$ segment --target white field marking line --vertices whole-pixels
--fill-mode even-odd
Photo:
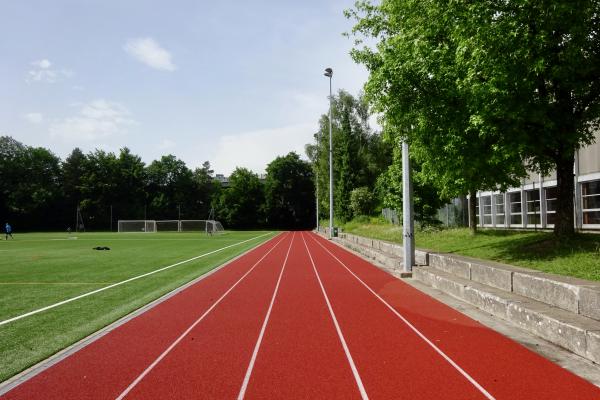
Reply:
[[[369,398],[363,383],[346,342],[332,307],[330,301],[320,277],[310,250],[309,250],[303,233],[301,234],[313,268],[325,299],[331,316],[348,361],[355,379],[357,385],[363,400],[368,400]]]
[[[295,231],[292,235],[292,239],[276,284],[271,301],[264,320],[249,364],[237,399],[240,400],[244,398],[258,353],[269,319],[275,300],[285,268],[286,267],[289,255],[295,236]]]
[[[288,235],[285,235],[270,249],[235,283],[218,299],[214,302],[212,306],[208,309],[191,325],[158,357],[115,399],[117,400],[121,400],[165,357],[170,353],[175,346],[180,343],[183,338],[209,314],[233,289],[254,270],[256,266],[264,260]]]
[[[80,299],[106,290],[141,278],[146,277],[165,270],[190,262],[227,249],[270,234],[273,232],[268,232],[268,233],[255,237],[230,245],[221,248],[171,265],[140,275],[88,292],[66,300],[52,304],[6,320],[0,321],[0,326],[43,312]]]
[[[311,236],[312,239],[322,247],[365,287],[412,330],[441,356],[462,375],[485,396],[488,400],[495,400],[495,398],[488,392],[473,378],[455,362],[432,342],[403,316],[373,290],[352,271],[338,258],[327,248],[313,237]]]

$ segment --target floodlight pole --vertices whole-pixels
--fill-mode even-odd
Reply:
[[[403,188],[403,237],[404,263],[403,272],[411,272],[415,257],[414,232],[413,198],[412,193],[411,171],[409,155],[409,147],[408,143],[405,139],[402,143],[402,166]]]
[[[331,239],[333,236],[333,222],[334,218],[333,203],[333,161],[332,138],[332,80],[333,72],[332,68],[326,68],[324,75],[329,78],[329,120],[329,182],[330,211],[329,226],[329,238]]]

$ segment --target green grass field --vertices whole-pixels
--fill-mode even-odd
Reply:
[[[552,273],[592,280],[600,281],[600,234],[579,234],[567,241],[559,241],[549,232],[493,230],[481,230],[473,237],[467,228],[457,228],[455,229],[435,229],[415,230],[415,243],[418,248],[439,252],[453,253],[482,259],[486,259]],[[376,218],[366,221],[352,221],[342,226],[346,232],[369,237],[402,243],[402,227],[389,224]]]
[[[15,234],[15,240],[0,241],[0,382],[57,352],[174,289],[196,278],[236,256],[274,236],[275,232],[228,232],[210,237],[200,233],[156,233],[148,234],[86,233],[82,234],[50,233]],[[253,239],[243,243],[187,263],[144,277],[27,317],[3,324],[2,322],[24,314],[109,285],[249,239]],[[109,246],[111,251],[98,251],[91,249],[97,246]]]

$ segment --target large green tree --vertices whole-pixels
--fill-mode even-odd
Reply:
[[[267,165],[267,174],[265,182],[265,212],[267,224],[272,227],[283,228],[308,228],[314,226],[314,215],[315,209],[313,172],[310,164],[300,159],[297,153],[292,152],[284,156],[278,157]]]
[[[358,21],[354,31],[376,39],[375,49],[357,45],[353,57],[367,66],[371,73],[366,92],[378,111],[384,112],[388,129],[411,140],[426,172],[447,191],[487,189],[504,188],[523,174],[523,164],[544,173],[556,168],[558,183],[557,220],[554,231],[560,236],[573,233],[573,164],[575,149],[592,141],[592,131],[597,128],[600,100],[598,28],[600,7],[598,1],[500,1],[496,2],[436,1],[399,1],[383,0],[379,5],[363,0],[350,12]]]
[[[477,2],[461,4],[460,10],[464,23],[456,30],[465,46],[459,61],[467,73],[462,85],[472,86],[477,103],[481,105],[477,117],[486,123],[497,127],[518,146],[524,161],[530,167],[542,173],[555,169],[557,178],[557,195],[555,233],[559,236],[568,236],[574,232],[574,187],[573,164],[576,150],[592,141],[594,132],[598,130],[600,118],[600,4],[597,0],[522,0],[524,1]]]
[[[356,98],[341,89],[332,99],[333,164],[334,174],[334,207],[336,217],[342,220],[346,220],[352,217],[352,210],[350,206],[350,198],[352,190],[358,187],[367,187],[372,189],[378,176],[389,164],[391,160],[391,152],[389,148],[383,145],[381,135],[370,128],[369,121],[370,115],[367,103],[362,96]],[[319,209],[321,216],[327,216],[329,212],[329,115],[322,115],[319,124],[319,130],[314,136],[315,142],[306,146],[306,152],[313,165],[319,189]]]
[[[264,223],[264,188],[257,175],[246,168],[238,168],[231,175],[229,179],[229,187],[222,190],[218,199],[215,204],[217,218],[221,220],[227,228],[254,228]]]
[[[172,155],[163,156],[158,160],[153,161],[146,169],[148,184],[147,188],[148,198],[148,215],[151,215],[153,219],[177,219],[181,209],[186,210],[194,209],[199,200],[196,196],[195,186],[193,176],[193,172],[186,166],[185,162]],[[198,219],[196,216],[189,219]]]

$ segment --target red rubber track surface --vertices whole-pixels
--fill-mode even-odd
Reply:
[[[236,399],[242,392],[247,399],[483,399],[487,398],[506,399],[600,399],[600,389],[512,341],[472,320],[315,234],[299,232],[284,234],[260,246],[216,272],[119,327],[4,395],[1,399],[114,399],[120,397],[150,399],[199,398],[208,399]]]

